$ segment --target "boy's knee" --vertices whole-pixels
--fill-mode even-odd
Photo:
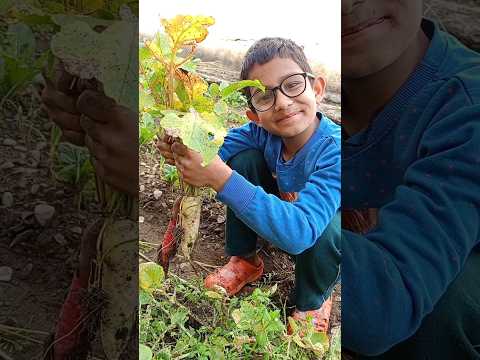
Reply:
[[[253,169],[257,170],[263,167],[265,169],[266,165],[263,153],[257,150],[249,149],[250,150],[245,150],[239,153],[230,159],[227,163],[232,169],[236,171],[240,174],[244,176],[248,174]]]

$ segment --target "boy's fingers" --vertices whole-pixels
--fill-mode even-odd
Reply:
[[[117,105],[115,101],[112,99],[99,92],[91,90],[85,90],[79,97],[76,104],[78,111],[97,121],[106,123],[113,116],[112,112]]]
[[[56,108],[51,108],[47,107],[46,110],[51,120],[57,124],[62,130],[66,130],[78,132],[83,132],[83,131],[80,125],[80,121],[79,116],[66,112],[59,110]]]
[[[62,139],[71,143],[78,146],[83,146],[85,143],[85,134],[80,132],[66,130],[62,130]]]
[[[186,156],[188,153],[188,148],[184,145],[178,142],[174,142],[171,147],[172,152],[180,156]]]
[[[47,85],[42,91],[41,97],[43,102],[50,108],[56,108],[72,114],[78,114],[75,105],[75,101],[73,98],[66,95],[56,90],[52,87]]]
[[[80,115],[80,125],[82,129],[88,136],[94,140],[99,143],[102,143],[105,138],[105,133],[107,132],[108,134],[108,129],[105,129],[103,124],[100,124],[96,122],[87,116],[82,115],[81,117]]]
[[[90,152],[97,161],[104,161],[107,157],[107,152],[105,148],[102,144],[97,142],[88,135],[86,135],[85,138],[85,145],[89,150]]]

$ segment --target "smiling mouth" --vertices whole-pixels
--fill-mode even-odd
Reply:
[[[348,27],[345,31],[342,31],[341,37],[343,38],[349,36],[359,33],[364,30],[371,27],[379,24],[382,23],[388,19],[388,17],[383,17],[375,19],[366,21],[357,25]]]
[[[281,122],[290,118],[300,113],[300,111],[295,112],[291,113],[290,114],[284,117],[280,118],[277,122]]]

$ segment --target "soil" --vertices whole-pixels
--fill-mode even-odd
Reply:
[[[15,359],[41,359],[43,351],[43,342],[47,340],[49,333],[53,332],[60,309],[68,290],[78,259],[78,254],[82,232],[95,216],[95,204],[84,204],[82,208],[78,208],[76,189],[56,181],[50,174],[49,142],[52,123],[48,120],[44,111],[40,110],[40,101],[37,89],[32,87],[5,104],[0,114],[0,194],[4,199],[9,197],[6,193],[12,194],[14,200],[0,203],[0,266],[12,269],[12,278],[6,281],[0,281],[0,324],[23,329],[42,331],[42,334],[32,335],[35,341],[16,338],[18,346],[12,347],[6,340],[0,328],[0,348]],[[55,211],[53,217],[42,226],[35,216],[35,207],[40,204],[51,206]]]

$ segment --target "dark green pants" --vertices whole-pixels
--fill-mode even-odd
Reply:
[[[334,286],[340,279],[340,258],[341,218],[339,212],[331,222],[313,247],[294,257],[295,263],[295,302],[297,309],[304,311],[318,309],[330,295]],[[228,162],[229,166],[255,185],[261,186],[267,193],[278,194],[278,188],[276,183],[267,167],[262,153],[255,150],[247,150],[238,154]],[[236,216],[232,210],[228,208],[226,226],[226,253],[231,256],[244,256],[252,254],[256,251],[257,239],[257,234],[240,220]],[[279,223],[287,221],[289,219],[278,219]]]
[[[372,357],[361,357],[361,359],[374,359],[378,360],[397,359],[420,360],[461,360],[480,359],[480,250],[470,254],[462,271],[447,289],[444,295],[435,306],[433,311],[426,316],[420,327],[414,335],[405,341],[398,344],[388,351],[380,356]]]

